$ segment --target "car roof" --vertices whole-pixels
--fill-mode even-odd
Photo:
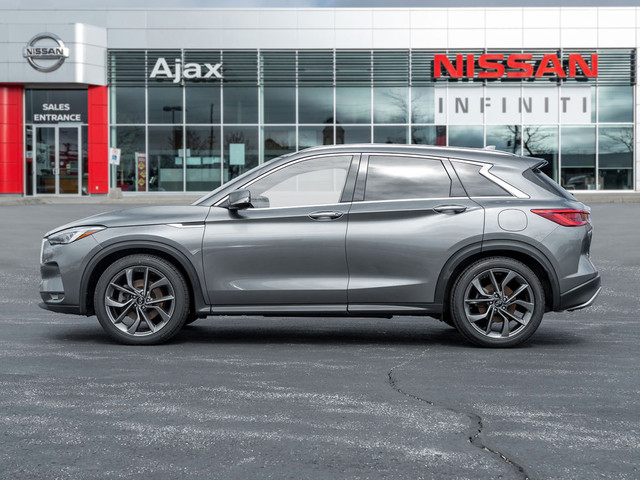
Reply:
[[[425,155],[451,158],[488,163],[497,165],[514,166],[522,168],[527,168],[543,161],[542,159],[531,157],[524,157],[510,153],[491,149],[418,145],[388,144],[350,144],[346,145],[320,146],[300,150],[297,154],[307,155],[311,153],[324,154],[353,153],[377,153]]]

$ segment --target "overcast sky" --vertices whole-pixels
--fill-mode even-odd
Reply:
[[[0,8],[9,9],[46,9],[57,8],[61,9],[70,8],[78,9],[111,7],[112,8],[165,8],[188,7],[302,7],[502,7],[537,6],[640,6],[640,0],[53,0],[0,0]]]

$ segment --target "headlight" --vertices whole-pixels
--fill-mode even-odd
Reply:
[[[88,226],[86,227],[79,227],[67,229],[53,234],[47,238],[50,244],[68,244],[80,239],[91,235],[106,228],[102,226]]]

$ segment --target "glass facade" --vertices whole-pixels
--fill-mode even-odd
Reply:
[[[601,59],[623,59],[600,62],[599,78],[536,78],[524,80],[436,79],[432,72],[434,51],[372,51],[368,50],[284,51],[236,51],[176,50],[172,51],[113,51],[109,52],[110,114],[110,146],[122,149],[121,163],[111,181],[125,191],[206,192],[263,162],[284,154],[317,145],[364,143],[407,143],[481,148],[487,146],[519,155],[542,157],[549,163],[543,170],[569,190],[624,190],[634,188],[634,82],[635,60],[631,51],[598,50]],[[220,62],[222,78],[184,78],[177,83],[170,78],[151,78],[147,76],[159,58],[165,58],[171,66],[175,59],[198,64]],[[451,58],[468,51],[449,52]]]

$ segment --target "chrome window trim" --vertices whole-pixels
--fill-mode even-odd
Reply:
[[[354,201],[353,203],[354,205],[369,204],[373,203],[375,204],[379,203],[404,202],[434,201],[464,200],[467,200],[471,197],[463,197],[458,196],[454,197],[426,197],[403,199],[388,199],[384,200]]]
[[[246,188],[255,183],[263,178],[284,168],[301,162],[317,158],[332,157],[347,156],[351,157],[351,161],[353,160],[353,156],[360,154],[355,153],[345,153],[341,154],[331,153],[316,155],[305,157],[285,163],[266,172],[236,189],[237,190]],[[277,207],[268,207],[259,210],[262,210],[280,208],[293,208],[306,206],[308,205],[301,205],[299,206]],[[228,194],[213,205],[214,206],[218,206],[228,199]],[[338,204],[343,205],[350,202],[339,202]],[[347,170],[347,176],[348,174],[348,168]],[[314,206],[313,204],[308,206]]]

